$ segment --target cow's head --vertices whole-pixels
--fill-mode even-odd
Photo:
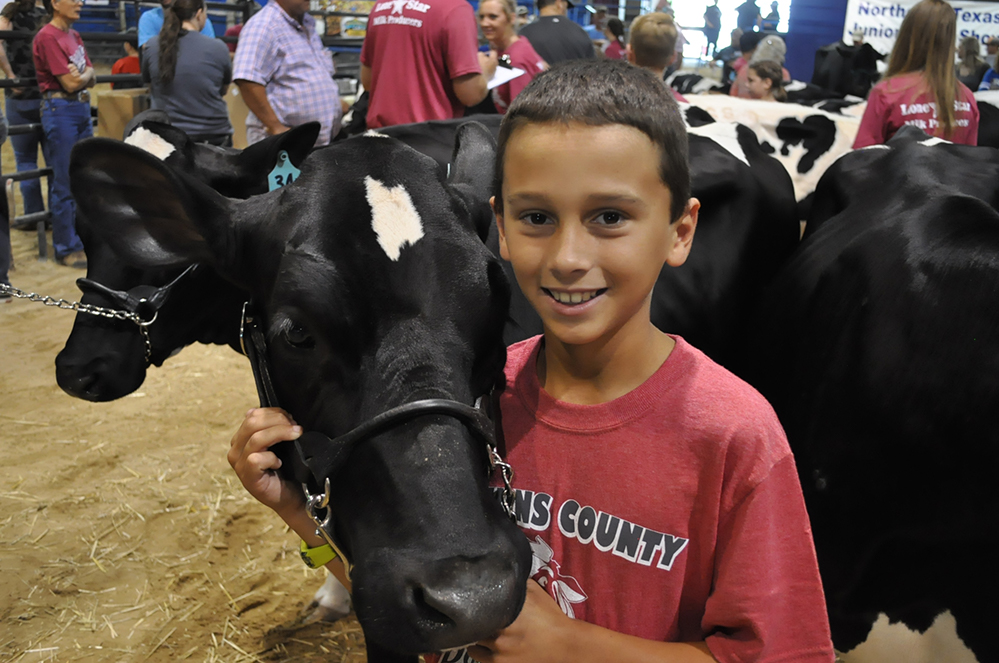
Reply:
[[[143,383],[149,363],[158,366],[180,348],[195,342],[228,344],[238,348],[239,319],[245,294],[210,267],[202,266],[178,279],[184,269],[127,265],[93,229],[85,214],[79,214],[78,229],[88,257],[87,279],[78,281],[83,292],[84,304],[122,310],[121,296],[114,291],[149,297],[155,294],[163,300],[154,323],[148,327],[151,349],[148,359],[146,341],[138,326],[131,322],[79,312],[66,345],[56,358],[56,379],[60,387],[70,395],[90,401],[111,401],[135,391]],[[183,131],[172,126],[147,119],[134,126],[125,140],[159,157],[173,169],[188,173],[217,191],[238,199],[268,191],[268,176],[283,150],[294,164],[300,165],[311,150],[320,126],[313,122],[267,139],[242,151],[194,143]],[[177,280],[167,295],[156,290]],[[142,310],[143,319],[152,319],[152,310]]]
[[[270,363],[278,400],[304,428],[335,437],[393,407],[419,399],[442,397],[469,404],[497,383],[505,358],[501,335],[510,291],[498,262],[479,238],[473,212],[487,197],[492,165],[491,137],[477,124],[460,129],[451,179],[441,176],[432,160],[392,139],[372,136],[343,142],[309,156],[299,179],[288,187],[244,201],[230,200],[139,149],[98,138],[75,146],[71,164],[73,194],[88,217],[100,221],[100,232],[116,251],[135,263],[158,268],[205,261],[250,292],[263,316]],[[485,448],[460,422],[446,416],[422,416],[358,444],[332,480],[332,507],[343,546],[354,564],[353,600],[368,639],[407,654],[455,647],[490,636],[513,620],[522,604],[531,557],[527,541],[502,511],[487,485]]]

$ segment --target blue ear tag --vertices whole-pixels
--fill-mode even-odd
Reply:
[[[286,151],[282,150],[278,154],[275,166],[268,176],[269,191],[273,191],[290,184],[300,176],[301,171],[293,165]]]

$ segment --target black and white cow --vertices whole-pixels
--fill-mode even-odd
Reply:
[[[995,598],[999,592],[996,552],[999,547],[999,487],[994,474],[999,464],[999,212],[999,155],[993,149],[951,145],[907,126],[886,145],[859,150],[843,157],[820,181],[808,234],[773,286],[759,312],[740,372],[772,402],[787,432],[797,463],[810,516],[837,649],[846,651],[863,641],[879,612],[922,632],[946,609],[956,617],[958,635],[982,662],[998,661]]]
[[[159,268],[206,261],[252,295],[263,315],[277,400],[307,429],[335,437],[393,407],[422,398],[447,398],[469,405],[492,388],[501,374],[505,355],[500,333],[510,291],[498,262],[485,247],[472,221],[491,181],[491,139],[482,128],[470,123],[459,134],[460,145],[450,181],[439,176],[435,162],[391,138],[367,137],[339,143],[308,157],[296,182],[282,189],[240,201],[227,198],[142,150],[113,141],[92,138],[75,146],[71,166],[73,193],[81,209],[117,253],[138,264]],[[353,600],[373,661],[456,647],[488,637],[513,620],[522,605],[531,558],[527,542],[487,488],[485,446],[454,418],[427,414],[357,444],[333,482],[331,506],[342,545],[353,563]]]

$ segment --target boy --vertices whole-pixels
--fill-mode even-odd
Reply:
[[[510,347],[501,410],[507,457],[516,470],[515,487],[531,508],[521,522],[536,557],[524,607],[516,621],[492,639],[444,656],[443,661],[834,661],[822,591],[793,457],[773,411],[758,393],[678,338],[659,332],[650,321],[650,295],[663,265],[682,266],[690,250],[700,203],[691,197],[686,132],[677,107],[664,85],[648,72],[617,61],[568,62],[538,76],[513,102],[499,133],[495,206],[502,256],[511,261],[520,287],[543,319],[544,335]],[[296,434],[278,411],[257,411],[237,431],[230,456],[244,485],[254,486],[262,474],[248,468],[268,445]]]
[[[673,63],[677,54],[675,49],[678,35],[673,18],[665,13],[650,13],[638,17],[632,23],[626,48],[626,59],[632,64],[650,71],[661,80],[665,79],[667,70]],[[671,89],[674,98],[683,103],[687,103],[686,99],[677,92]]]

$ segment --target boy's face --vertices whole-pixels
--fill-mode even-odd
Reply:
[[[692,198],[680,220],[670,224],[671,194],[660,178],[660,151],[643,132],[625,125],[589,126],[577,124],[528,124],[512,133],[506,146],[503,187],[503,214],[497,214],[501,255],[513,265],[519,286],[542,318],[546,332],[567,345],[583,345],[615,339],[622,329],[647,331],[651,293],[664,263],[679,267],[688,255],[695,228],[699,203]]]

